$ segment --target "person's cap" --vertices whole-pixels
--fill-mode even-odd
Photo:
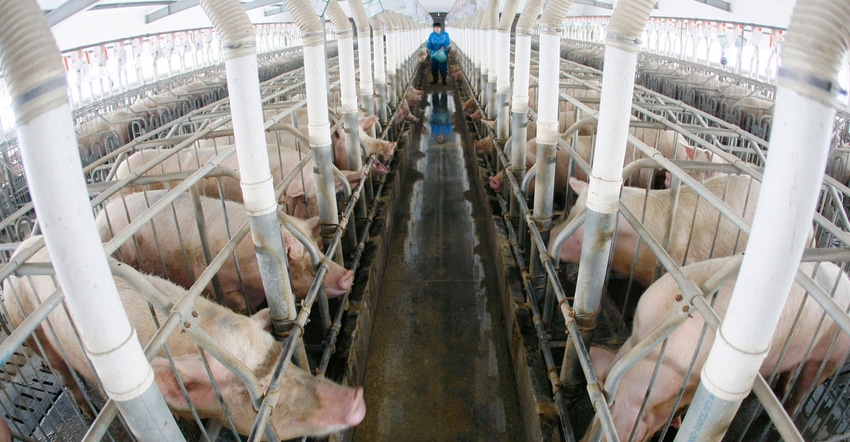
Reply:
[[[442,25],[441,27],[441,23],[437,22],[434,22],[433,27],[440,27],[441,29]]]

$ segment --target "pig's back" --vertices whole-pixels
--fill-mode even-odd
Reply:
[[[732,223],[724,218],[720,219],[720,212],[699,196],[691,188],[681,187],[669,244],[668,252],[675,261],[687,264],[714,258],[728,256],[741,251],[746,247],[747,235],[743,233]],[[761,184],[747,176],[741,175],[725,175],[711,178],[704,183],[706,188],[728,204],[735,212],[752,221]],[[662,243],[666,236],[667,218],[672,209],[671,202],[672,189],[649,191],[645,225],[655,239]],[[640,219],[644,209],[645,191],[641,189],[623,188],[623,200],[627,207]],[[645,256],[641,257],[643,262],[651,261],[651,268],[655,267],[655,259],[647,247],[643,247],[640,253]],[[727,176],[729,181],[727,190]]]

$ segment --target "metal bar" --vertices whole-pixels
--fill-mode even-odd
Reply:
[[[716,8],[731,12],[732,11],[731,7],[731,3],[721,0],[693,0]]]
[[[246,11],[282,2],[282,0],[255,0],[251,1],[242,3],[243,9]]]
[[[57,24],[77,14],[85,11],[91,8],[101,0],[67,0],[54,9],[47,13],[46,16],[49,26],[53,27]]]
[[[145,23],[148,24],[158,20],[196,6],[198,6],[198,0],[178,0],[163,8],[146,15],[145,18]]]
[[[280,6],[276,7],[264,10],[264,16],[267,17],[280,14],[287,12],[288,12],[288,9],[284,6]]]
[[[613,10],[613,4],[599,1],[595,0],[573,0],[573,3],[576,4],[586,5],[601,8],[611,10]],[[702,1],[698,0],[696,1]]]

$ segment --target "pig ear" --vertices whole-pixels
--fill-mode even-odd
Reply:
[[[269,308],[265,308],[257,312],[249,318],[251,321],[264,330],[271,333],[271,322]]]
[[[682,419],[681,416],[676,416],[671,422],[670,426],[671,426],[676,429],[678,429],[680,428],[682,423]]]
[[[319,226],[320,222],[319,216],[315,216],[306,220],[306,225],[312,230],[314,230]]]
[[[378,121],[378,117],[373,115],[371,116],[364,117],[359,119],[359,123],[360,127],[364,130],[368,130],[371,127]]]
[[[206,408],[218,402],[202,360],[198,353],[173,358],[175,366],[187,391],[189,399],[195,407]],[[179,408],[187,408],[188,404],[184,395],[167,359],[161,357],[155,357],[151,364],[154,369],[156,383],[167,402]],[[230,372],[214,359],[208,358],[209,365],[218,386],[223,393],[233,384],[234,378]]]
[[[684,150],[688,160],[693,160],[695,155],[695,149],[694,147],[682,145],[683,150]]]
[[[578,194],[584,193],[588,187],[588,183],[585,182],[571,176],[569,183],[570,187]]]
[[[596,373],[600,381],[604,381],[613,363],[616,356],[613,352],[602,346],[592,345],[589,350],[589,354]]]
[[[284,235],[284,240],[287,251],[288,256],[290,261],[296,261],[300,259],[303,255],[305,251],[303,244],[297,240],[294,236],[287,231]]]

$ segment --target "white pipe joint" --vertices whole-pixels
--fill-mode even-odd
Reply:
[[[704,385],[712,394],[726,401],[741,401],[748,395],[756,376],[769,348],[765,347],[757,352],[751,352],[743,348],[737,348],[727,339],[721,327],[716,333],[716,338],[710,352],[716,356],[708,358],[701,372],[701,378]],[[720,376],[715,375],[720,372]]]

